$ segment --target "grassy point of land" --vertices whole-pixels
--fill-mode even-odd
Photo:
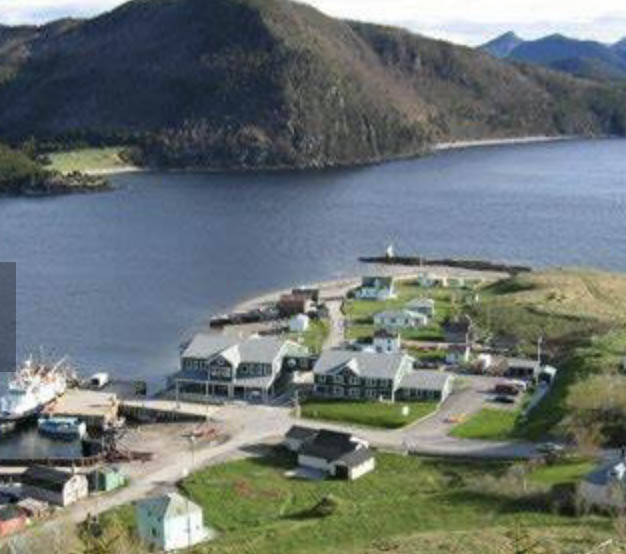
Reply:
[[[466,439],[499,440],[511,440],[514,436],[519,414],[518,410],[512,411],[486,408],[479,411],[466,421],[455,426],[450,433],[454,437]]]
[[[50,154],[49,158],[51,162],[49,169],[58,171],[65,174],[76,171],[83,172],[112,169],[128,165],[119,156],[122,147],[106,147],[102,148],[88,148]]]
[[[301,414],[303,418],[345,423],[357,425],[389,429],[396,429],[406,426],[434,412],[438,406],[436,402],[403,403],[399,402],[394,404],[387,403],[339,401],[326,400],[322,401],[308,401],[302,404]],[[406,417],[402,412],[404,406],[409,406],[409,413]]]

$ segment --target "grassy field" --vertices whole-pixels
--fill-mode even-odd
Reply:
[[[517,410],[512,411],[486,408],[479,411],[466,421],[455,426],[451,431],[451,435],[458,438],[469,439],[500,440],[507,440],[515,437],[515,433],[516,425],[519,414]]]
[[[306,418],[347,423],[389,429],[401,428],[420,419],[433,412],[437,407],[437,403],[431,402],[386,404],[388,403],[337,401],[327,400],[329,401],[308,401],[302,404],[302,417]],[[402,413],[402,406],[409,406],[409,415],[405,416]]]
[[[315,482],[286,479],[284,472],[293,467],[294,461],[290,456],[276,454],[262,459],[247,459],[201,471],[184,481],[183,487],[204,509],[206,519],[222,533],[219,539],[196,550],[205,553],[288,554],[295,553],[353,553],[395,551],[394,545],[413,539],[412,549],[405,551],[414,553],[449,552],[506,552],[510,550],[484,550],[492,547],[486,543],[479,548],[479,538],[486,533],[498,536],[500,544],[506,541],[506,529],[521,527],[539,534],[569,535],[571,531],[585,526],[602,536],[609,533],[610,523],[600,518],[573,519],[555,514],[547,495],[540,503],[537,499],[538,492],[548,490],[538,485],[525,494],[508,474],[509,466],[499,463],[481,462],[477,464],[423,459],[378,453],[376,470],[358,481],[350,482],[330,480]],[[329,494],[336,499],[338,508],[331,516],[319,517],[313,508]],[[458,544],[454,550],[448,548],[452,535],[465,534],[474,541],[476,550],[467,550],[467,544]]]
[[[551,392],[518,428],[516,433],[527,438],[539,439],[551,433],[562,431],[557,426],[568,413],[567,398],[572,387],[591,375],[617,372],[621,357],[626,350],[626,276],[589,270],[557,269],[525,274],[488,286],[480,291],[481,302],[473,308],[473,318],[484,333],[504,333],[516,335],[521,341],[522,354],[535,355],[537,337],[544,337],[543,350],[545,358],[559,369],[559,375]]]
[[[69,173],[75,171],[84,172],[90,170],[94,170],[111,169],[127,165],[124,161],[119,158],[119,153],[122,147],[107,147],[105,148],[90,148],[64,152],[53,153],[49,155],[51,164],[48,168],[64,173]]]

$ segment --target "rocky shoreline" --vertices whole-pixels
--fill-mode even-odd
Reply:
[[[88,175],[80,172],[75,172],[65,175],[58,173],[48,173],[37,179],[32,179],[11,185],[5,186],[0,192],[0,194],[11,196],[22,196],[31,197],[52,196],[77,193],[91,193],[108,191],[113,189],[111,183],[103,176]]]

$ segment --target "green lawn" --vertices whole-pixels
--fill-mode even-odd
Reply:
[[[400,280],[395,283],[397,298],[386,301],[348,300],[345,305],[346,318],[349,325],[346,330],[346,338],[351,339],[370,339],[374,332],[373,315],[382,311],[401,309],[411,300],[418,297],[426,297],[435,299],[436,316],[429,326],[419,329],[413,329],[409,328],[400,330],[404,339],[441,341],[444,337],[441,327],[442,322],[456,309],[453,305],[460,309],[462,296],[467,292],[454,289],[430,288],[426,289],[418,286],[411,280]]]
[[[303,404],[301,413],[303,418],[340,422],[381,428],[392,429],[403,427],[420,419],[433,412],[438,407],[436,402],[403,403],[399,402],[394,404],[374,402],[330,401],[308,401]],[[403,406],[409,406],[409,416],[402,415]]]
[[[181,483],[182,492],[203,507],[205,523],[219,531],[218,539],[192,549],[194,554],[371,554],[391,551],[397,554],[430,554],[437,552],[456,554],[499,554],[524,550],[520,544],[516,551],[508,538],[513,528],[538,539],[549,538],[555,548],[528,552],[581,554],[614,534],[611,519],[597,516],[571,517],[559,514],[550,487],[553,481],[520,483],[511,464],[481,460],[476,462],[419,458],[376,452],[376,470],[353,482],[337,480],[309,481],[288,478],[284,473],[295,467],[295,457],[279,448],[267,452],[263,457],[252,457],[207,468],[191,475]],[[133,533],[132,510],[116,509],[109,513],[105,538],[114,540],[124,528]],[[336,511],[322,517],[313,508],[330,495],[335,499]],[[565,549],[573,540],[581,549]],[[130,548],[114,552],[131,552]]]
[[[89,148],[63,152],[53,153],[48,156],[51,162],[50,169],[58,171],[62,173],[69,173],[75,171],[83,172],[89,170],[108,169],[128,165],[118,157],[122,147],[106,147],[104,148]]]
[[[471,418],[464,422],[455,426],[451,431],[451,435],[458,438],[471,439],[500,440],[507,440],[513,438],[517,420],[519,414],[518,410],[512,411],[485,408],[474,414]]]
[[[529,474],[529,479],[536,483],[547,485],[555,485],[576,483],[595,468],[595,464],[589,461],[574,460],[557,463],[553,465],[547,465],[540,467]]]

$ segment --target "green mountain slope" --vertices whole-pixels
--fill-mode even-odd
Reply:
[[[0,89],[0,125],[0,136],[15,143],[33,135],[42,141],[139,144],[144,163],[223,168],[313,167],[370,162],[418,153],[437,140],[566,133],[591,134],[622,132],[625,126],[625,96],[611,88],[538,69],[501,62],[484,53],[416,36],[398,29],[332,19],[311,8],[284,0],[135,0],[111,12],[87,21],[65,21],[38,28],[14,29],[0,33],[0,66],[5,74]]]

